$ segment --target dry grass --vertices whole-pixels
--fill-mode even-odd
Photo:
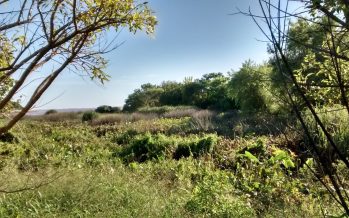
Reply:
[[[214,129],[213,119],[216,115],[216,113],[212,111],[206,110],[200,110],[202,111],[198,111],[192,115],[192,117],[191,122],[190,122],[194,129],[204,131],[208,131]]]
[[[141,120],[152,120],[158,118],[158,115],[156,114],[131,113],[133,114],[118,113],[120,114],[111,114],[101,115],[97,118],[92,121],[92,125],[107,125],[123,123],[128,122],[135,122]]]
[[[199,111],[199,110],[192,108],[188,109],[182,109],[174,110],[166,113],[161,117],[168,118],[176,118],[189,117],[193,117],[193,115]]]
[[[54,113],[45,115],[35,116],[26,116],[25,119],[39,121],[55,122],[66,121],[76,121],[81,120],[81,112],[63,112],[59,113]]]

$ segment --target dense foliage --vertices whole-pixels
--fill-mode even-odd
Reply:
[[[100,113],[116,113],[121,111],[122,110],[118,107],[114,107],[106,105],[104,105],[97,107],[95,110],[95,112]]]
[[[122,29],[126,29],[133,34],[142,31],[152,34],[157,23],[156,18],[146,2],[142,2],[130,0],[76,0],[72,1],[64,0],[35,0],[27,1],[5,0],[0,2],[1,11],[0,16],[0,52],[0,116],[4,114],[17,98],[16,94],[30,83],[33,85],[33,90],[26,93],[26,103],[15,115],[9,116],[9,120],[0,124],[0,135],[8,132],[35,104],[63,71],[67,70],[81,73],[102,83],[108,80],[109,76],[104,71],[107,65],[107,61],[103,55],[115,49],[115,40],[108,41],[107,33],[114,31],[118,32]],[[33,83],[29,82],[39,74],[38,82]],[[45,66],[50,66],[51,70],[47,71]]]
[[[305,214],[314,217],[320,216],[323,209],[327,215],[342,215],[321,184],[315,180],[311,171],[301,162],[302,152],[288,148],[288,141],[281,135],[271,137],[267,134],[258,136],[246,136],[251,130],[244,128],[240,131],[246,132],[244,137],[233,137],[235,133],[228,137],[215,133],[211,133],[210,129],[198,128],[194,123],[211,122],[213,129],[226,128],[227,119],[216,121],[225,114],[216,114],[217,118],[208,121],[202,116],[197,116],[204,111],[196,111],[176,118],[167,118],[153,117],[151,113],[138,119],[125,118],[108,124],[81,123],[81,113],[69,119],[52,121],[48,114],[36,119],[32,118],[21,122],[13,131],[16,138],[1,141],[0,153],[1,157],[0,168],[1,184],[0,192],[15,192],[1,195],[0,200],[0,216],[60,216],[78,216],[165,217],[262,217],[266,216],[279,217],[301,217]],[[318,170],[308,155],[305,159],[312,170]],[[123,114],[101,115],[100,120],[104,116],[113,116],[118,117]],[[235,118],[246,124],[242,115]],[[348,172],[342,171],[341,177],[346,178]],[[28,191],[17,193],[18,187]]]
[[[349,172],[349,119],[348,90],[349,85],[347,35],[349,17],[347,1],[306,1],[311,19],[295,19],[286,32],[288,40],[281,43],[281,30],[276,31],[271,27],[272,43],[269,47],[270,59],[261,65],[247,60],[239,70],[230,72],[226,75],[221,73],[208,73],[197,79],[187,78],[182,82],[166,81],[159,85],[146,83],[127,97],[123,114],[116,108],[105,105],[84,113],[59,113],[52,111],[42,116],[28,117],[10,133],[0,135],[0,194],[0,217],[7,217],[83,217],[88,216],[111,217],[319,217],[344,217],[349,214],[348,202]],[[151,32],[155,21],[147,9],[143,18],[150,16],[146,23],[130,23],[131,31],[144,28]],[[95,5],[83,0],[87,7],[100,6],[103,1],[94,1]],[[80,22],[89,23],[91,17],[82,17]],[[271,9],[270,1],[260,1],[268,6],[266,10]],[[280,6],[273,6],[279,13],[276,18],[280,20]],[[275,18],[270,13],[266,20]],[[128,5],[134,2],[121,1]],[[96,75],[105,75],[100,70]],[[1,66],[4,58],[0,56]],[[134,14],[133,20],[140,15]],[[118,1],[107,1],[111,4]]]
[[[123,109],[124,111],[133,112],[145,107],[174,106],[185,105],[194,106],[203,109],[210,109],[223,111],[239,109],[250,112],[255,111],[262,111],[266,109],[267,91],[263,81],[253,76],[263,72],[267,78],[270,69],[262,65],[258,65],[248,62],[242,66],[240,70],[236,72],[232,72],[227,75],[220,73],[212,73],[203,75],[200,79],[187,78],[181,83],[168,81],[159,85],[147,84],[142,85],[140,89],[136,89],[133,93],[129,95]]]

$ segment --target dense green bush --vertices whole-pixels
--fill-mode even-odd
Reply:
[[[316,108],[316,112],[324,125],[331,136],[334,142],[340,151],[345,157],[349,157],[349,122],[348,113],[346,109],[339,105],[334,105],[336,106],[328,107]],[[304,117],[305,121],[314,140],[319,146],[322,157],[330,162],[334,162],[338,157],[335,153],[326,136],[322,130],[319,125],[317,125],[313,117],[309,111],[304,111]],[[303,135],[304,140],[307,146],[310,146],[309,140],[307,136]],[[299,128],[302,128],[299,123]]]
[[[18,137],[19,141],[0,142],[0,176],[1,190],[15,190],[19,187],[35,187],[39,184],[50,184],[24,192],[0,195],[0,217],[69,217],[94,215],[104,217],[116,216],[127,217],[301,217],[305,214],[310,217],[321,217],[321,207],[327,216],[341,214],[320,183],[315,180],[313,174],[305,167],[300,168],[297,162],[298,157],[288,150],[286,146],[278,148],[275,136],[258,136],[233,139],[219,137],[215,134],[205,134],[201,132],[196,135],[188,134],[184,132],[172,133],[171,129],[189,122],[190,118],[174,119],[161,119],[140,120],[136,122],[124,122],[113,125],[98,126],[86,125],[80,122],[57,122],[51,123],[28,120],[23,121],[13,130],[13,134]],[[339,175],[347,187],[348,172],[338,167]]]
[[[114,136],[112,140],[114,142],[115,142],[120,145],[125,145],[131,142],[132,139],[139,134],[137,131],[133,129],[130,129],[126,131],[115,135]]]
[[[172,157],[177,160],[183,157],[187,157],[192,156],[197,158],[205,154],[211,153],[214,147],[218,141],[218,137],[212,134],[203,136],[202,137],[194,136],[190,137],[166,136],[162,134],[149,134],[151,133],[138,134],[134,130],[130,130],[113,139],[119,143],[124,145],[117,155],[122,158],[125,162],[129,163],[135,161],[140,162],[144,162],[148,160],[153,160]]]
[[[276,110],[276,99],[274,99],[272,94],[270,91],[270,84],[269,79],[271,71],[270,66],[266,65],[259,65],[255,64],[251,61],[246,61],[242,66],[240,70],[232,74],[232,78],[229,83],[229,88],[232,98],[236,100],[238,105],[242,112],[247,113],[254,113],[259,112],[272,111]]]
[[[96,116],[98,116],[96,112],[90,111],[86,111],[88,112],[84,112],[82,116],[82,121],[85,122],[90,122],[96,118],[98,117]]]
[[[124,111],[133,112],[145,107],[173,106],[188,105],[198,107],[204,109],[227,110],[236,109],[237,107],[236,102],[230,96],[228,92],[228,84],[230,77],[220,73],[211,73],[205,74],[202,78],[194,80],[186,78],[182,83],[167,81],[159,85],[155,85],[147,83],[142,85],[141,88],[137,89],[131,94],[128,97],[124,106]]]
[[[155,160],[160,159],[165,157],[167,152],[171,149],[170,145],[173,145],[173,139],[161,134],[152,135],[149,133],[138,135],[130,142],[130,144],[123,148],[119,155],[124,161],[129,163],[135,161],[140,162],[144,162],[148,160]]]
[[[118,107],[114,107],[106,105],[104,105],[97,107],[95,110],[95,112],[100,113],[117,113],[121,111],[122,110]]]
[[[118,113],[122,111],[123,110],[119,107],[112,107],[112,112],[114,113]]]
[[[185,208],[192,214],[203,214],[209,217],[252,217],[256,216],[255,212],[249,205],[246,200],[239,196],[234,194],[232,190],[234,189],[232,183],[233,179],[231,174],[224,172],[219,172],[215,173],[211,173],[207,175],[204,175],[204,177],[197,185],[193,190],[190,200],[186,203]]]
[[[196,138],[192,140],[187,140],[180,142],[179,143],[173,155],[174,159],[179,159],[183,157],[188,157],[192,155],[196,158],[204,154],[207,154],[212,152],[214,148],[215,145],[217,144],[218,138],[216,135],[210,134],[212,135],[208,135],[201,138]]]
[[[112,113],[112,108],[111,106],[103,105],[104,106],[100,106],[95,109],[95,112],[100,113]]]
[[[5,142],[9,143],[18,142],[18,141],[17,137],[10,132],[5,133],[0,135],[0,140],[1,142]]]
[[[186,143],[180,143],[176,149],[173,155],[173,158],[177,160],[181,159],[179,158],[183,158],[190,157],[192,154],[191,148],[190,144]]]

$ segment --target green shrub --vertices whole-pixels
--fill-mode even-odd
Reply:
[[[82,121],[85,122],[90,122],[96,118],[98,117],[96,116],[98,116],[96,112],[90,111],[86,111],[88,112],[84,112],[82,117]]]
[[[349,118],[346,110],[340,105],[337,105],[332,107],[316,108],[316,111],[320,119],[326,128],[329,134],[331,135],[334,142],[341,152],[341,153],[347,157],[349,157]],[[323,158],[334,161],[338,158],[335,153],[326,136],[322,130],[319,125],[317,125],[313,117],[309,111],[306,111],[304,114],[305,121],[308,126],[310,133],[313,137],[314,142],[319,145]],[[308,139],[304,134],[304,141],[309,145]],[[299,127],[300,129],[303,127]]]
[[[191,148],[193,153],[194,157],[196,157],[200,156],[204,154],[211,153],[215,145],[217,144],[218,138],[216,135],[209,135],[201,139]]]
[[[185,208],[192,214],[201,214],[208,217],[254,217],[255,213],[253,209],[249,206],[247,200],[233,194],[233,186],[231,182],[233,180],[229,177],[233,176],[223,172],[219,172],[215,173],[212,173],[208,175],[205,175],[201,182],[198,183],[196,187],[193,188],[191,199],[186,203]]]
[[[305,213],[309,217],[321,217],[324,210],[326,216],[332,216],[341,214],[325,189],[317,182],[309,169],[304,166],[302,171],[297,171],[295,155],[288,151],[286,146],[278,147],[274,136],[240,138],[233,140],[227,138],[221,139],[215,134],[188,135],[182,132],[178,136],[168,132],[174,126],[182,127],[190,118],[166,119],[144,120],[137,122],[122,122],[117,125],[96,126],[86,125],[80,122],[59,122],[51,123],[34,121],[30,119],[19,122],[13,130],[13,134],[18,137],[18,142],[5,138],[0,144],[0,181],[2,190],[15,190],[26,186],[29,191],[0,195],[0,217],[88,217],[92,215],[100,217],[302,217]],[[344,187],[348,186],[348,171],[342,164],[336,168]],[[45,185],[36,188],[40,183]],[[179,160],[174,160],[176,154]]]
[[[116,113],[121,111],[122,110],[118,107],[114,107],[106,105],[104,105],[97,107],[95,110],[95,112],[100,113]]]
[[[255,143],[253,143],[247,146],[240,150],[239,151],[238,153],[242,154],[246,154],[246,152],[253,154],[253,155],[258,157],[258,159],[265,159],[267,155],[268,156],[265,143],[265,138],[259,137],[261,138],[256,139]]]
[[[130,130],[126,132],[117,136],[114,140],[116,143],[125,145],[117,155],[127,163],[135,161],[140,162],[144,162],[150,160],[155,160],[164,158],[168,157],[172,157],[177,160],[183,157],[193,156],[195,159],[205,154],[211,153],[218,140],[218,136],[211,134],[200,138],[196,136],[192,137],[188,137],[168,136],[158,133],[153,135],[149,133],[141,134],[137,134],[137,132],[133,130]]]
[[[181,158],[186,158],[192,155],[191,148],[191,146],[187,143],[181,143],[183,144],[179,144],[174,153],[173,156],[174,159],[179,160]]]
[[[139,162],[144,162],[150,160],[155,160],[160,159],[165,157],[166,153],[170,146],[173,142],[171,138],[167,138],[164,134],[151,135],[150,133],[146,133],[141,135],[136,136],[130,143],[130,145],[126,146],[120,153],[120,157],[126,162],[128,163],[136,161]]]
[[[6,133],[0,134],[0,140],[1,142],[12,143],[17,143],[18,141],[17,137],[10,132],[8,132]]]
[[[211,153],[214,147],[217,143],[219,138],[215,135],[211,134],[202,138],[197,138],[194,140],[190,140],[184,141],[179,143],[173,155],[173,158],[178,160],[179,159],[184,157],[188,157],[192,155],[196,158],[205,154]]]
[[[100,106],[95,109],[95,112],[100,113],[112,113],[112,108],[111,106],[103,105],[104,106]]]
[[[122,111],[120,107],[112,107],[112,113],[118,113]]]
[[[124,145],[130,143],[130,142],[133,138],[139,134],[136,130],[132,129],[130,129],[125,132],[118,134],[117,134],[113,137],[112,141],[115,142],[120,145]]]

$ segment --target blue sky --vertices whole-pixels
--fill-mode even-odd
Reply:
[[[122,32],[118,38],[119,42],[126,41],[123,45],[116,50],[106,55],[109,62],[106,72],[111,76],[111,80],[102,86],[88,79],[84,79],[68,72],[63,73],[44,95],[37,104],[41,109],[54,108],[89,108],[104,105],[122,106],[126,97],[142,84],[147,83],[160,83],[165,80],[172,80],[181,81],[186,77],[190,76],[197,78],[204,74],[212,72],[221,72],[226,73],[232,69],[238,70],[242,63],[249,59],[259,62],[267,59],[266,44],[257,40],[264,40],[263,36],[251,19],[242,15],[229,16],[239,8],[246,11],[250,5],[253,10],[258,11],[257,0],[149,0],[149,6],[154,10],[159,22],[154,36],[150,37],[143,33],[135,35],[130,34],[126,31]],[[24,95],[29,88],[22,90]]]

